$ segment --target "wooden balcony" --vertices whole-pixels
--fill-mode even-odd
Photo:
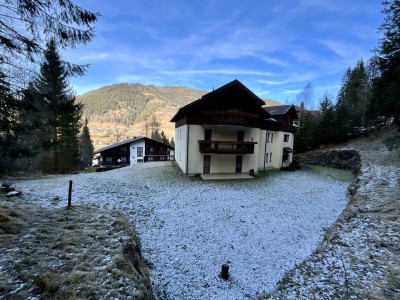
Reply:
[[[242,141],[211,141],[199,140],[199,149],[200,153],[224,154],[254,154],[254,146],[258,142]]]
[[[157,161],[173,161],[175,160],[174,155],[166,154],[168,155],[146,155],[144,158],[144,162]]]
[[[258,120],[259,116],[258,115],[242,112],[215,111],[202,111],[202,121],[203,125],[219,125],[230,126],[253,127],[258,127]]]

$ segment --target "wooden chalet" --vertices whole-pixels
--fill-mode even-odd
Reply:
[[[100,155],[99,162],[100,166],[127,166],[152,161],[167,161],[174,160],[174,148],[170,146],[146,137],[140,136],[113,144],[97,150],[93,153]]]
[[[292,122],[284,118],[277,120],[267,110],[262,107],[265,103],[238,80],[235,80],[205,95],[201,98],[181,108],[170,121],[175,123],[175,159],[184,174],[238,173],[248,172],[275,166],[280,167],[283,163],[275,157],[282,156],[283,148],[279,150],[274,148],[275,156],[273,161],[271,147],[267,147],[267,143],[272,144],[270,138],[272,134],[277,136]],[[286,147],[292,147],[293,137],[290,145],[285,144]],[[285,114],[290,118],[292,114]],[[267,148],[271,152],[266,152]],[[292,130],[288,133],[293,134]]]

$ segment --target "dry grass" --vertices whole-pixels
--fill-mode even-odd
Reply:
[[[334,225],[325,231],[325,237],[311,257],[289,272],[278,284],[277,288],[273,292],[260,294],[258,299],[400,299],[400,176],[400,153],[397,147],[398,135],[398,128],[389,128],[383,133],[375,133],[368,138],[357,140],[349,143],[344,147],[358,150],[362,158],[362,167],[359,176],[351,186],[349,190],[351,198],[348,206]]]
[[[0,197],[0,298],[25,299],[31,297],[51,299],[101,299],[118,298],[153,299],[149,278],[148,270],[142,259],[140,242],[135,233],[134,229],[124,216],[117,211],[107,212],[93,206],[76,206],[72,208],[50,209],[24,204],[23,199],[9,200]]]

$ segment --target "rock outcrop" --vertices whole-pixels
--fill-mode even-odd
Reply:
[[[353,174],[357,174],[361,167],[361,157],[358,151],[354,150],[334,150],[328,151],[318,150],[320,151],[315,151],[303,153],[295,155],[295,161],[301,164],[319,165],[329,167],[351,170]]]

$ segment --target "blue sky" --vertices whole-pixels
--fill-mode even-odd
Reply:
[[[383,21],[381,1],[377,0],[244,0],[240,1],[226,0],[173,0],[169,1],[155,0],[138,1],[134,0],[105,1],[91,0],[74,0],[78,5],[102,15],[96,24],[96,37],[91,43],[62,53],[65,58],[80,64],[91,64],[85,77],[70,78],[70,82],[78,95],[103,86],[123,82],[162,85],[182,85],[207,90],[217,88],[234,79],[238,79],[260,97],[291,103],[308,82],[313,86],[315,104],[326,92],[335,99],[343,75],[346,69],[354,66],[358,59],[368,59],[371,55],[371,50],[376,47],[381,36],[377,29]]]

